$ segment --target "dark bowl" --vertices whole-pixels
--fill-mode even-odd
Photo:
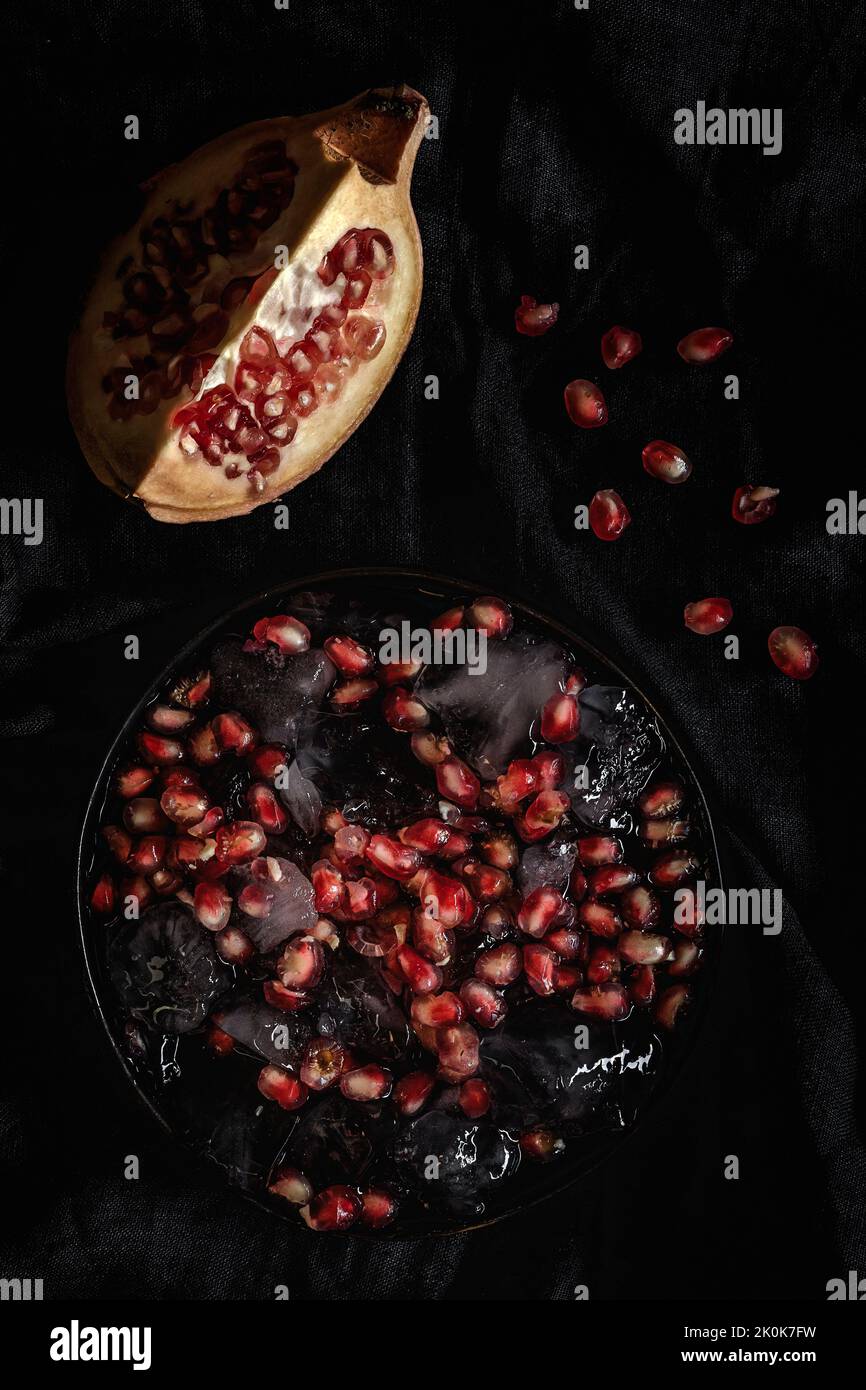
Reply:
[[[207,1145],[190,1134],[176,1112],[169,1087],[155,1074],[145,1070],[129,1055],[118,1001],[108,977],[104,950],[105,928],[97,930],[87,896],[97,835],[103,811],[110,775],[143,710],[176,675],[192,667],[195,654],[219,634],[236,630],[244,614],[292,610],[291,595],[340,585],[349,582],[435,598],[441,610],[464,598],[493,591],[510,603],[515,612],[557,636],[583,661],[631,689],[653,714],[665,746],[665,760],[687,780],[693,800],[692,816],[699,825],[707,879],[721,887],[722,875],[710,809],[693,761],[650,695],[607,656],[570,626],[501,591],[427,572],[392,568],[359,568],[323,572],[271,588],[244,601],[194,636],[151,684],[117,731],[96,779],[86,812],[78,850],[76,891],[81,942],[90,995],[110,1045],[135,1095],[161,1130],[205,1162]],[[723,931],[718,927],[706,937],[703,967],[694,982],[694,1001],[683,1024],[665,1038],[662,1071],[650,1098],[631,1125],[581,1136],[562,1158],[545,1165],[534,1164],[524,1180],[527,1163],[485,1206],[484,1214],[467,1219],[427,1213],[379,1234],[375,1238],[454,1233],[495,1222],[564,1191],[623,1148],[639,1126],[644,1127],[659,1111],[661,1102],[682,1075],[684,1063],[694,1049],[707,1014],[719,968]],[[285,1219],[294,1219],[263,1192],[242,1191],[246,1199]]]

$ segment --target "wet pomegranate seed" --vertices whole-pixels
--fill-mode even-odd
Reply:
[[[162,866],[166,855],[167,841],[164,836],[146,836],[138,843],[128,859],[129,868],[136,874],[151,876]]]
[[[217,859],[223,864],[236,865],[254,859],[264,850],[266,843],[266,835],[261,826],[255,822],[237,821],[227,826],[222,826],[217,830],[215,838]]]
[[[306,991],[288,989],[277,981],[269,980],[263,983],[263,997],[268,1004],[285,1012],[295,1012],[308,1006],[312,996]],[[229,959],[236,963],[245,963],[247,956],[238,957],[224,955],[223,959]],[[249,957],[254,953],[253,944],[249,942]],[[235,928],[229,928],[228,932],[234,932]]]
[[[320,1232],[343,1231],[354,1225],[361,1213],[361,1199],[351,1188],[340,1185],[334,1185],[317,1194],[307,1206],[301,1208],[301,1215],[310,1229]]]
[[[375,680],[368,678],[353,678],[337,685],[332,691],[330,697],[330,703],[337,708],[349,708],[369,699],[378,692],[379,687]]]
[[[232,712],[217,715],[210,724],[218,746],[224,752],[232,752],[240,756],[246,754],[255,744],[257,737],[255,731],[239,714]]]
[[[659,920],[661,909],[660,901],[650,888],[643,885],[639,885],[623,893],[620,899],[619,910],[624,920],[629,926],[645,929],[653,927]]]
[[[593,382],[583,379],[575,379],[566,386],[564,393],[565,406],[570,419],[575,425],[585,429],[593,429],[604,425],[608,419],[607,406],[601,390]]]
[[[554,977],[555,970],[559,963],[557,954],[541,942],[533,941],[523,947],[523,967],[527,983],[534,992],[543,996],[552,994],[555,988]]]
[[[292,616],[283,614],[261,620],[254,626],[254,636],[256,640],[274,644],[285,654],[298,654],[309,649],[311,638],[310,630],[298,619]]]
[[[228,963],[242,965],[248,963],[255,953],[252,942],[240,928],[230,926],[217,933],[214,938],[214,944],[221,959]]]
[[[505,942],[481,953],[476,960],[474,968],[476,976],[486,984],[501,988],[513,983],[522,971],[522,951],[516,943]]]
[[[480,979],[470,977],[464,981],[460,988],[460,997],[468,1017],[478,1026],[487,1029],[493,1029],[506,1017],[507,1005],[503,997],[490,985]]]
[[[238,896],[237,902],[239,910],[245,914],[258,920],[264,919],[270,914],[274,900],[274,894],[261,884],[247,884],[241,891]]]
[[[671,949],[670,939],[665,936],[637,930],[626,930],[620,936],[617,943],[617,948],[622,959],[632,964],[654,966],[659,964],[667,958]]]
[[[430,733],[416,733],[411,736],[410,747],[415,757],[426,766],[435,767],[451,755],[451,747],[446,738]]]
[[[446,1080],[457,1081],[473,1075],[477,1071],[479,1063],[479,1037],[472,1024],[462,1023],[443,1028],[437,1033],[436,1044],[441,1072]]]
[[[646,820],[641,822],[640,833],[641,840],[646,844],[652,847],[680,843],[688,839],[691,832],[691,824],[687,819],[677,818]]]
[[[556,303],[545,304],[537,302],[533,297],[523,295],[520,299],[520,303],[515,312],[515,326],[519,334],[527,336],[539,336],[547,332],[557,321],[560,306]]]
[[[126,864],[132,851],[133,843],[131,835],[119,827],[111,825],[102,827],[102,835],[113,857],[121,864]]]
[[[732,514],[734,519],[742,524],[749,525],[759,523],[773,516],[776,512],[779,489],[770,487],[745,485],[735,491],[732,504]]]
[[[682,783],[676,779],[665,779],[652,782],[641,795],[638,802],[639,809],[645,817],[651,818],[658,817],[663,818],[672,815],[682,806],[685,794]]]
[[[169,788],[160,799],[160,807],[167,817],[176,824],[190,826],[198,824],[204,816],[208,808],[208,797],[199,789],[187,789]]]
[[[548,833],[559,824],[571,804],[566,793],[553,790],[546,790],[538,793],[528,805],[518,825],[519,832],[523,838],[527,839],[527,832],[534,836],[542,836]]]
[[[422,905],[427,913],[446,928],[459,927],[471,919],[475,911],[475,905],[466,887],[456,879],[429,869],[424,876],[420,894]]]
[[[674,850],[658,857],[650,874],[650,879],[655,886],[664,889],[676,888],[695,875],[700,867],[699,861],[689,852],[682,850]]]
[[[369,674],[374,668],[375,662],[371,653],[353,638],[343,635],[335,635],[325,639],[323,646],[326,653],[342,674],[348,677],[357,677]]]
[[[456,630],[462,626],[465,613],[464,607],[458,606],[447,610],[441,614],[430,624],[430,630],[434,633],[438,631],[443,632]]]
[[[684,625],[692,631],[701,635],[711,635],[722,630],[729,625],[733,616],[733,609],[729,600],[719,597],[715,597],[692,602],[686,605],[684,611]]]
[[[199,883],[194,892],[194,910],[197,920],[209,931],[218,932],[227,926],[232,911],[232,897],[220,883]]]
[[[344,1072],[340,1079],[340,1090],[346,1098],[354,1101],[365,1102],[377,1101],[386,1098],[391,1092],[393,1081],[391,1073],[386,1069],[373,1063],[348,1072]]]
[[[619,369],[642,351],[642,339],[638,332],[615,324],[601,338],[601,354],[604,365],[610,369]]]
[[[477,804],[480,791],[480,782],[468,766],[454,755],[450,755],[436,766],[435,774],[437,788],[440,794],[456,804],[469,810],[473,810]]]
[[[199,767],[211,766],[218,762],[222,755],[222,750],[210,725],[206,725],[192,733],[187,744],[189,755],[193,762]]]
[[[310,1040],[304,1050],[299,1070],[301,1080],[311,1091],[320,1092],[338,1083],[341,1077],[346,1059],[345,1048],[333,1038],[320,1036]]]
[[[459,1089],[458,1102],[463,1113],[470,1119],[478,1119],[489,1111],[491,1104],[491,1098],[489,1089],[484,1081],[479,1078],[475,1078],[462,1083]]]
[[[394,731],[412,733],[424,728],[430,723],[430,716],[424,705],[404,687],[396,686],[387,691],[382,701],[382,712],[387,722]]]
[[[817,646],[810,636],[800,628],[793,626],[782,626],[774,628],[768,639],[768,647],[771,658],[780,671],[794,680],[805,680],[811,678],[818,668],[819,662]]]
[[[658,997],[653,1014],[656,1022],[666,1029],[671,1030],[675,1027],[680,1013],[690,1000],[690,992],[688,986],[681,984],[675,984],[667,987]]]
[[[668,961],[667,967],[669,975],[673,978],[689,977],[699,969],[703,952],[697,941],[680,938],[673,943],[673,959]]]
[[[582,925],[595,935],[603,937],[614,937],[622,930],[622,920],[616,911],[611,907],[594,899],[585,899],[578,909],[578,916]]]
[[[295,937],[286,945],[277,963],[277,973],[282,984],[288,989],[313,989],[321,978],[325,961],[323,948],[320,942],[309,936]]]
[[[654,440],[647,444],[642,451],[642,459],[644,470],[653,477],[672,485],[681,484],[688,479],[692,471],[692,465],[689,459],[678,446],[662,440]]]
[[[578,844],[578,856],[581,864],[585,867],[594,867],[599,865],[621,863],[624,856],[623,846],[620,840],[611,836],[590,836],[579,839]]]
[[[275,1065],[266,1065],[259,1074],[257,1084],[260,1093],[268,1099],[275,1101],[281,1108],[290,1111],[300,1108],[307,1101],[308,1090],[305,1084],[289,1072]]]
[[[406,881],[414,875],[422,864],[421,856],[418,851],[403,844],[399,841],[381,834],[372,836],[365,852],[367,862],[380,872],[388,877],[401,881]]]
[[[623,500],[615,490],[604,489],[595,493],[589,505],[589,520],[592,531],[600,540],[609,541],[616,540],[631,522],[631,516]]]
[[[287,753],[281,746],[273,744],[264,744],[254,749],[248,756],[247,764],[254,779],[273,783],[279,769],[287,765]]]
[[[631,1002],[639,1007],[645,1007],[653,1002],[656,992],[655,972],[651,966],[640,966],[633,971],[629,978],[627,987]]]
[[[91,906],[93,910],[101,915],[109,915],[114,911],[116,903],[116,890],[114,882],[110,874],[104,873],[98,879],[93,889],[91,897]]]
[[[613,894],[619,894],[634,886],[638,880],[638,874],[636,870],[625,864],[619,865],[607,865],[596,868],[589,875],[588,886],[592,895],[598,897]]]
[[[624,1019],[629,1013],[631,1005],[626,989],[622,984],[613,981],[591,987],[578,989],[572,997],[571,1006],[578,1011],[603,1020],[616,1021]]]
[[[565,1141],[551,1130],[542,1128],[536,1128],[521,1135],[519,1142],[522,1153],[529,1159],[539,1162],[549,1162],[565,1151]]]
[[[385,1189],[373,1188],[361,1193],[361,1209],[360,1216],[361,1224],[371,1229],[382,1229],[388,1225],[394,1220],[397,1213],[397,1205],[395,1199]]]
[[[545,944],[564,960],[571,961],[579,959],[582,953],[583,939],[583,933],[572,925],[567,927],[556,927],[549,931],[544,938]]]
[[[303,1206],[310,1202],[313,1195],[313,1189],[311,1183],[299,1170],[289,1167],[283,1167],[276,1170],[269,1185],[268,1190],[272,1195],[280,1197],[294,1205]]]
[[[140,797],[143,792],[147,790],[154,780],[156,774],[152,768],[138,767],[129,767],[124,769],[117,775],[116,784],[119,795],[125,799]]]
[[[524,900],[518,913],[517,921],[521,931],[528,935],[539,938],[544,936],[562,910],[564,899],[556,889],[542,886],[532,891]]]
[[[210,1025],[206,1038],[206,1044],[209,1050],[217,1056],[225,1056],[232,1052],[235,1046],[235,1040],[215,1024]]]
[[[513,626],[513,615],[507,603],[495,597],[485,596],[474,600],[465,612],[465,625],[485,633],[489,639],[497,639],[507,637]]]
[[[597,985],[620,978],[620,959],[616,949],[603,943],[597,943],[592,946],[586,966],[586,979],[589,984]]]
[[[146,762],[157,765],[169,765],[180,762],[184,755],[184,745],[177,740],[166,737],[147,731],[141,731],[138,735],[138,744],[140,753]]]
[[[712,327],[694,330],[681,339],[677,345],[677,352],[684,361],[690,364],[701,364],[714,361],[733,344],[733,336],[727,329]]]
[[[535,772],[537,779],[537,787],[539,791],[557,788],[563,780],[565,775],[565,765],[561,755],[551,750],[545,750],[531,758],[531,765]],[[571,696],[574,692],[567,691]],[[573,678],[569,678],[569,683]]]
[[[564,692],[551,697],[544,706],[541,718],[541,734],[545,741],[556,744],[564,744],[572,741],[577,737],[580,721],[578,702],[571,694]]]
[[[454,948],[454,934],[422,909],[418,909],[413,915],[412,928],[412,941],[417,951],[428,960],[437,965],[445,965],[451,960]]]
[[[395,956],[396,963],[413,993],[417,995],[432,994],[442,988],[442,973],[439,967],[432,963],[409,945],[405,944],[397,949]]]

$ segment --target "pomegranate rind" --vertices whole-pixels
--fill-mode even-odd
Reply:
[[[418,312],[422,281],[422,247],[409,196],[410,174],[426,127],[427,104],[421,95],[403,87],[396,94],[367,93],[327,112],[251,123],[208,144],[152,181],[139,221],[108,253],[88,299],[79,328],[71,340],[67,370],[67,393],[72,423],[89,466],[100,481],[126,499],[141,503],[155,519],[171,523],[214,520],[245,514],[289,491],[323,466],[357,428],[381,395],[409,342]],[[391,239],[395,257],[394,273],[376,287],[364,312],[379,311],[387,329],[384,345],[373,361],[362,362],[345,384],[340,396],[301,421],[295,440],[281,451],[280,465],[257,491],[244,475],[230,479],[221,468],[182,454],[171,417],[192,398],[187,392],[162,402],[156,411],[124,421],[111,420],[101,382],[128,343],[133,353],[147,353],[146,337],[116,341],[103,326],[104,313],[116,309],[120,291],[117,268],[140,250],[140,228],[159,217],[175,215],[178,204],[189,203],[191,186],[197,191],[196,206],[205,207],[234,178],[250,148],[273,138],[285,141],[288,155],[298,166],[293,199],[250,252],[232,255],[229,278],[257,274],[273,264],[273,247],[287,247],[287,263],[259,305],[241,304],[231,312],[229,329],[218,349],[217,380],[229,359],[232,373],[238,345],[282,277],[321,290],[316,273],[325,253],[352,227],[377,227]],[[381,99],[377,120],[378,145],[358,135],[373,98]],[[352,140],[339,137],[352,130],[362,164],[351,157]]]

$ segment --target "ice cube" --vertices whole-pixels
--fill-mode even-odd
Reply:
[[[313,887],[310,881],[296,864],[284,857],[270,856],[267,862],[281,875],[275,879],[272,872],[264,875],[261,861],[255,861],[255,867],[245,866],[235,871],[233,886],[251,883],[264,888],[273,895],[273,902],[267,917],[261,919],[238,913],[235,924],[241,927],[259,952],[264,954],[274,949],[294,934],[311,931],[318,918]]]
[[[273,645],[261,651],[245,649],[245,643],[239,638],[229,638],[217,644],[212,652],[210,666],[213,682],[215,704],[225,709],[237,710],[252,722],[264,741],[281,743],[293,748],[306,721],[315,715],[336,675],[335,667],[321,649],[313,648],[303,653],[285,656]]]
[[[124,925],[109,947],[109,968],[113,984],[131,1013],[164,1033],[186,1033],[198,1027],[208,1015],[217,999],[230,987],[233,977],[231,970],[217,956],[212,935],[197,923],[188,909],[180,903],[163,903],[147,909],[140,919]]]
[[[284,787],[280,788],[280,797],[295,823],[304,834],[312,839],[319,832],[322,804],[321,796],[314,782],[304,774],[297,759],[289,766]]]
[[[394,1155],[401,1177],[425,1205],[442,1208],[462,1216],[480,1215],[484,1209],[484,1199],[492,1187],[517,1168],[520,1153],[512,1137],[499,1129],[489,1120],[470,1121],[441,1109],[431,1109],[410,1122],[398,1136],[394,1148]]]
[[[556,831],[544,840],[525,849],[518,870],[518,884],[522,893],[527,894],[542,886],[550,886],[561,892],[565,892],[577,855],[577,845],[575,835],[567,827]]]
[[[319,1032],[326,1037],[337,1037],[343,1043],[380,1059],[391,1059],[401,1055],[408,1048],[411,1035],[405,1015],[385,983],[378,968],[346,948],[342,948],[334,954],[331,976],[325,985],[320,988],[318,1002],[314,1008]]]
[[[566,761],[566,776],[563,786],[570,794],[575,815],[584,826],[595,828],[630,828],[627,806],[635,800],[662,758],[664,743],[654,715],[633,693],[620,686],[593,685],[584,689],[579,696],[581,716],[579,742],[562,750]],[[586,769],[586,786],[582,785],[581,767]]]
[[[346,1100],[335,1091],[318,1098],[312,1096],[300,1116],[281,1162],[298,1168],[320,1189],[335,1183],[359,1184],[374,1157],[377,1147],[381,1148],[389,1141],[396,1123],[393,1105],[361,1105]]]
[[[486,672],[472,675],[469,666],[445,665],[425,667],[415,688],[419,698],[442,718],[447,735],[457,751],[483,779],[491,780],[505,771],[509,761],[529,751],[528,743],[530,728],[550,696],[565,685],[565,651],[553,643],[519,635],[500,641],[488,641],[486,648]]]
[[[246,997],[235,1001],[219,1012],[215,1019],[219,1027],[244,1047],[269,1063],[286,1066],[296,1066],[307,1043],[313,1035],[313,1026],[307,1015],[309,1011],[286,1012],[273,1007],[258,997]]]

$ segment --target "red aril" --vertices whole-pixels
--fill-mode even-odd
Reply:
[[[602,489],[594,494],[589,507],[589,520],[592,531],[600,540],[609,541],[616,540],[631,522],[631,516],[622,498],[612,489]]]
[[[268,1099],[274,1101],[283,1109],[290,1111],[297,1109],[305,1103],[309,1092],[303,1082],[282,1067],[267,1065],[260,1071],[257,1082],[260,1093]]]
[[[677,445],[661,440],[653,440],[645,446],[642,452],[642,459],[644,470],[653,477],[672,485],[681,484],[688,479],[692,471],[692,465],[689,459]]]
[[[604,425],[608,419],[608,412],[603,394],[595,384],[585,379],[575,379],[566,386],[564,393],[566,409],[573,423],[583,429],[593,429]]]
[[[690,364],[701,364],[714,361],[733,344],[733,336],[727,329],[712,327],[694,330],[681,339],[677,345],[677,352],[684,361]]]
[[[515,312],[515,326],[518,333],[527,336],[539,336],[547,332],[557,321],[560,306],[556,303],[539,303],[532,297],[523,295]]]
[[[818,668],[819,662],[817,646],[810,636],[802,629],[794,626],[781,626],[773,629],[768,638],[768,647],[771,658],[780,671],[793,679],[804,680],[811,678]]]
[[[744,485],[735,491],[732,504],[732,514],[734,519],[742,524],[750,525],[759,523],[773,516],[776,512],[779,489],[765,486]]]
[[[541,718],[541,733],[543,738],[550,743],[561,744],[573,741],[577,737],[580,721],[577,699],[569,693],[563,692],[551,697],[544,706]]]
[[[726,628],[732,620],[733,610],[730,601],[724,598],[715,597],[689,603],[684,607],[684,625],[692,631],[701,635],[711,635]]]
[[[601,355],[605,366],[611,369],[619,369],[642,351],[642,340],[638,332],[615,324],[601,338]]]

